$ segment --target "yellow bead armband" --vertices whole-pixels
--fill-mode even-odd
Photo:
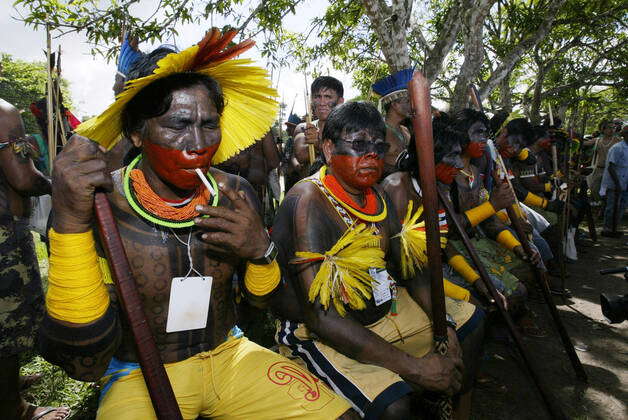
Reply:
[[[495,209],[489,201],[487,201],[482,204],[478,206],[466,211],[465,214],[469,221],[472,227],[474,227],[491,216],[495,214]]]
[[[504,229],[496,236],[496,241],[507,249],[512,250],[516,247],[521,245],[521,244],[508,229]]]
[[[448,261],[448,264],[462,277],[470,284],[474,284],[480,277],[478,273],[474,270],[463,256],[459,254],[452,256]]]
[[[529,191],[523,202],[528,205],[539,207],[544,209],[547,205],[548,201],[530,192]]]
[[[521,152],[517,155],[517,159],[520,161],[525,161],[529,156],[529,149],[525,148],[520,151]]]
[[[92,231],[82,233],[60,234],[51,229],[49,233],[50,245],[50,260],[48,286],[46,297],[46,306],[48,314],[53,318],[63,321],[80,324],[90,323],[101,317],[106,311],[110,302],[108,290],[104,284],[101,270],[98,261]]]
[[[469,290],[452,283],[448,279],[443,279],[444,292],[446,296],[455,299],[460,300],[469,301],[470,295]]]
[[[280,281],[281,276],[279,266],[276,260],[274,260],[269,264],[259,265],[257,264],[247,263],[247,267],[244,281],[246,289],[252,294],[256,296],[262,296],[271,292],[276,288]]]

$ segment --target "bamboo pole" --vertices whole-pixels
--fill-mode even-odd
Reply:
[[[305,95],[306,117],[306,123],[311,125],[312,121],[312,108],[310,99],[308,94],[309,88],[307,81],[307,75],[304,74],[305,82]],[[315,149],[313,144],[308,144],[308,148],[309,162],[311,166],[315,159]]]
[[[47,135],[49,163],[50,173],[52,173],[54,160],[56,156],[56,138],[53,110],[52,70],[51,65],[51,38],[50,27],[47,23],[46,28],[46,55],[47,61],[46,65],[47,73],[47,91],[46,95],[47,113]]]

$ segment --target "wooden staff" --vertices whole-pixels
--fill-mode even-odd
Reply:
[[[507,325],[508,329],[518,348],[524,362],[541,396],[550,415],[555,419],[567,419],[556,399],[549,390],[542,380],[538,370],[533,363],[529,353],[524,344],[521,336],[507,310],[503,305],[486,269],[479,257],[466,232],[458,218],[453,208],[452,204],[442,191],[438,190],[439,197],[462,240],[480,276],[480,280],[485,286],[498,307],[499,311]]]
[[[183,420],[173,391],[143,309],[141,298],[137,289],[118,229],[106,194],[98,191],[95,195],[95,211],[101,240],[109,263],[121,305],[125,313],[135,341],[137,353],[142,372],[156,415],[159,420]]]
[[[433,141],[429,84],[426,78],[416,70],[408,85],[408,89],[413,111],[413,125],[419,172],[419,178],[423,201],[428,265],[431,281],[431,298],[433,333],[435,344],[435,352],[445,355],[448,347],[445,299],[443,282],[438,212],[438,199],[435,174],[434,149]],[[437,403],[441,409],[439,415],[441,419],[451,418],[452,412],[451,398],[443,398]]]

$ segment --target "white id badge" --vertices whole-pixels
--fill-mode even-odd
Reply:
[[[207,319],[211,294],[211,290],[213,278],[209,276],[197,277],[176,277],[172,279],[166,330],[167,333],[205,328],[207,323]]]
[[[391,293],[389,275],[385,269],[380,269],[370,268],[369,273],[375,281],[373,284],[373,297],[376,305],[378,306],[392,299]]]

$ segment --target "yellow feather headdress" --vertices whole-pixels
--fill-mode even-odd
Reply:
[[[417,268],[422,269],[428,263],[427,254],[427,236],[425,230],[425,221],[417,222],[423,212],[423,206],[418,207],[416,212],[412,215],[413,206],[413,202],[411,199],[408,204],[406,215],[400,232],[392,238],[400,237],[401,247],[401,261],[402,275],[404,279],[408,279],[414,276]],[[440,239],[442,249],[446,246],[447,238],[443,233],[447,232],[446,228],[440,227],[441,234]]]
[[[337,311],[341,316],[345,316],[346,312],[344,304],[357,311],[366,308],[365,300],[371,299],[374,280],[369,273],[369,269],[373,268],[380,269],[385,267],[384,253],[380,246],[380,236],[376,234],[375,229],[362,223],[348,228],[342,236],[332,248],[324,254],[312,252],[296,252],[296,259],[292,260],[291,264],[299,264],[317,261],[323,261],[309,289],[309,300],[313,303],[318,296],[324,309],[328,309],[331,299]]]
[[[252,59],[232,59],[255,45],[253,40],[249,40],[234,46],[226,47],[236,34],[235,30],[228,31],[224,34],[214,27],[200,43],[178,53],[172,53],[159,60],[153,74],[127,82],[125,89],[102,114],[83,123],[77,127],[76,132],[97,142],[110,150],[121,138],[122,123],[121,114],[130,100],[144,88],[155,81],[176,73],[191,72],[207,75],[217,80],[222,89],[225,100],[225,105],[221,120],[222,140],[219,148],[213,158],[212,164],[221,163],[250,146],[267,132],[275,119],[278,109],[278,102],[273,99],[278,96],[276,90],[271,87],[271,82],[265,69],[251,65]]]

